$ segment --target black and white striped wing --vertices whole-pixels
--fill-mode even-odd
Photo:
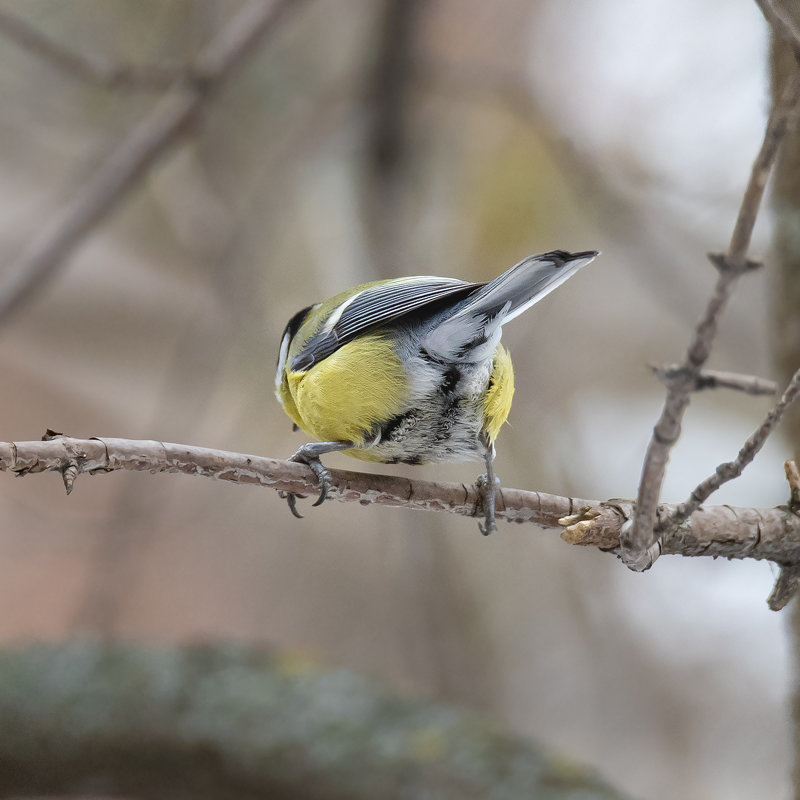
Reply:
[[[290,366],[292,371],[306,370],[333,353],[337,349],[363,332],[373,329],[449,297],[456,303],[484,285],[455,279],[426,276],[418,276],[392,280],[364,289],[346,300],[334,309],[323,327],[311,336],[292,360]]]

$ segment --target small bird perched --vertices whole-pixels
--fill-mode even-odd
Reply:
[[[276,396],[295,425],[321,441],[305,444],[289,459],[309,465],[315,474],[321,490],[315,506],[325,501],[331,478],[319,457],[338,450],[367,461],[416,464],[484,459],[487,473],[479,477],[484,523],[478,527],[485,536],[495,530],[494,442],[509,413],[514,390],[513,369],[509,354],[500,342],[503,324],[522,313],[594,259],[598,251],[571,253],[559,250],[529,256],[488,283],[474,283],[452,278],[425,276],[392,279],[359,285],[296,313],[287,324],[280,345],[276,377]],[[296,494],[285,494],[291,510],[297,517]]]

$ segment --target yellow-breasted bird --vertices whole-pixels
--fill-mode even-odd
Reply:
[[[390,279],[359,285],[295,314],[284,329],[276,372],[276,396],[295,425],[321,441],[305,444],[289,459],[310,465],[321,486],[317,506],[326,498],[331,479],[319,456],[332,451],[344,451],[357,458],[375,462],[416,464],[484,459],[487,473],[478,479],[483,499],[484,535],[495,530],[494,442],[509,413],[514,389],[513,369],[509,354],[500,342],[502,325],[522,313],[595,258],[597,251],[571,253],[557,250],[527,257],[488,283],[474,283],[452,278],[425,276]],[[293,514],[298,517],[295,494],[286,494]]]

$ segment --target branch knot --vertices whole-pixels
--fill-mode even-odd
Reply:
[[[744,274],[755,271],[763,267],[763,262],[745,257],[736,258],[727,253],[719,252],[711,252],[706,255],[715,268],[721,273],[729,274],[737,277]]]

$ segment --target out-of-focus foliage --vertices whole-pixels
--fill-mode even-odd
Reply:
[[[570,760],[542,753],[529,742],[497,732],[474,714],[386,693],[369,680],[345,670],[326,670],[306,659],[230,644],[158,649],[74,641],[65,645],[42,645],[0,653],[0,721],[16,735],[3,737],[0,747],[0,789],[4,794],[63,793],[99,783],[107,794],[167,798],[267,797],[311,800],[387,798],[481,800],[488,798],[535,797],[539,800],[623,800],[623,796]]]
[[[2,439],[36,439],[48,427],[71,434],[163,439],[276,456],[289,455],[302,442],[271,396],[278,337],[294,311],[354,283],[387,275],[440,274],[476,279],[491,277],[527,253],[555,248],[603,250],[602,259],[504,331],[518,376],[510,425],[499,438],[497,468],[504,484],[587,497],[631,496],[662,393],[644,364],[678,360],[714,276],[703,253],[725,245],[766,108],[764,34],[755,4],[654,3],[633,13],[628,2],[428,0],[417,6],[401,105],[404,134],[392,169],[375,169],[375,78],[387,5],[363,0],[313,0],[281,28],[205,112],[191,136],[152,171],[113,218],[90,237],[33,303],[0,330]],[[778,797],[787,780],[786,680],[781,622],[764,604],[773,577],[768,566],[664,559],[647,575],[631,575],[606,555],[567,548],[554,533],[508,525],[486,540],[465,520],[328,503],[297,521],[274,493],[179,478],[130,474],[80,479],[69,500],[55,476],[0,481],[5,523],[0,534],[0,636],[4,642],[94,634],[167,642],[230,638],[305,651],[326,662],[379,676],[393,686],[488,712],[503,725],[597,766],[620,788],[654,799]],[[0,244],[8,261],[158,101],[154,94],[82,85],[0,37]],[[3,7],[80,52],[135,63],[185,63],[239,5],[201,0],[2,0]],[[736,450],[767,408],[767,401],[719,394],[694,401],[664,490],[675,501]],[[712,366],[768,375],[765,275],[747,282],[725,321]],[[764,506],[784,501],[777,439],[722,501]],[[470,481],[477,465],[407,468],[417,475]],[[682,25],[684,47],[660,48],[671,20]],[[721,26],[738,37],[735,49],[713,34]],[[710,185],[697,186],[698,164],[707,164]],[[742,86],[742,71],[762,78]],[[333,454],[328,463],[355,467]]]

